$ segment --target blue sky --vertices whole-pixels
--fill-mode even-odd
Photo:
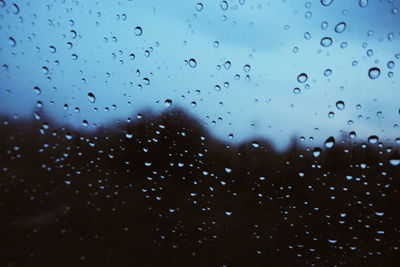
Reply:
[[[42,111],[71,127],[83,128],[82,119],[89,122],[88,128],[133,116],[146,108],[158,112],[168,109],[164,100],[172,100],[172,106],[183,108],[206,124],[208,129],[219,138],[227,140],[230,133],[235,141],[266,137],[274,141],[277,147],[284,147],[292,136],[314,137],[316,146],[332,135],[337,136],[343,131],[356,131],[360,139],[377,134],[382,140],[399,138],[400,110],[400,22],[399,1],[370,1],[366,7],[360,7],[358,1],[334,0],[330,6],[324,6],[318,1],[256,1],[246,0],[218,1],[64,1],[4,1],[5,6],[0,8],[0,65],[8,65],[0,70],[0,112],[8,115],[17,114],[21,117],[32,117],[37,100],[43,102]],[[374,67],[381,69],[377,79],[368,78],[368,70]],[[333,39],[329,47],[321,46],[321,40],[324,36]],[[305,83],[297,82],[297,76],[304,72],[309,77]],[[346,25],[344,32],[335,32],[335,26],[343,21]],[[88,100],[88,92],[97,96],[94,104]],[[337,100],[346,104],[342,111],[336,107]],[[135,34],[135,27],[142,27],[141,35]],[[188,64],[189,59],[196,59],[196,66]],[[332,69],[330,76],[323,75],[326,69]],[[42,90],[39,95],[32,89],[36,86]],[[294,94],[295,87],[300,89],[300,93]],[[81,112],[74,112],[77,106]],[[329,112],[335,113],[330,119]]]

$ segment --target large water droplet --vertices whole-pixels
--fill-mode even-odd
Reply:
[[[400,155],[398,151],[395,151],[391,156],[389,159],[389,163],[393,166],[400,166]]]
[[[195,68],[197,66],[197,62],[194,58],[190,58],[192,59],[189,59],[188,63],[191,68]]]
[[[376,67],[372,67],[374,68],[370,68],[368,72],[368,76],[372,79],[377,79],[380,75],[380,69]]]
[[[321,4],[324,6],[328,6],[332,4],[333,0],[321,0]]]
[[[172,106],[172,100],[170,99],[166,99],[164,103],[164,105],[168,108]]]
[[[379,140],[378,136],[374,135],[373,135],[369,137],[368,138],[368,142],[371,144],[376,144]]]
[[[14,38],[13,37],[9,37],[8,42],[11,47],[15,47],[16,46],[16,42]]]
[[[321,148],[317,147],[315,147],[312,152],[313,156],[316,158],[320,156],[321,152]]]
[[[345,103],[342,101],[337,101],[336,104],[337,109],[342,110],[345,108]]]
[[[359,0],[359,5],[361,8],[365,8],[368,4],[368,0]]]
[[[338,23],[335,27],[335,32],[340,33],[342,33],[346,28],[346,24],[345,22],[342,22]]]
[[[331,46],[333,42],[332,38],[328,37],[325,37],[321,39],[320,43],[323,47],[327,47]]]
[[[197,3],[196,6],[196,10],[200,12],[201,11],[203,10],[203,4],[201,3]]]
[[[335,141],[334,137],[330,136],[332,137],[330,137],[326,140],[324,144],[326,148],[330,148],[329,149],[334,147],[335,143]]]
[[[297,81],[301,83],[305,83],[308,79],[308,78],[307,74],[303,73],[299,74],[297,77]]]
[[[136,26],[138,27],[135,27],[134,32],[135,35],[137,36],[141,36],[143,32],[142,28],[140,26]]]
[[[93,93],[89,92],[87,95],[88,99],[91,103],[95,103],[96,99],[95,95]]]

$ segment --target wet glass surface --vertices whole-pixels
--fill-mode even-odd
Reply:
[[[0,266],[396,266],[400,258],[400,153],[400,84],[398,68],[400,57],[400,2],[395,0],[255,1],[251,0],[211,1],[76,1],[62,0],[40,1],[0,1]]]

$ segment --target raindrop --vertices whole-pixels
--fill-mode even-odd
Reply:
[[[321,152],[321,148],[317,147],[315,147],[312,152],[314,158],[316,158],[320,156]]]
[[[387,67],[390,69],[392,69],[396,66],[395,65],[394,61],[390,61],[387,63]]]
[[[368,4],[368,0],[359,0],[359,5],[361,8],[365,8]]]
[[[41,93],[41,89],[39,87],[35,86],[33,90],[34,90],[35,94],[40,95]]]
[[[137,36],[141,36],[143,32],[142,28],[140,26],[136,26],[138,27],[135,27],[134,32],[135,35]]]
[[[333,0],[321,0],[321,4],[324,6],[328,6],[332,4]]]
[[[294,94],[298,94],[301,93],[301,89],[297,87],[293,89]]]
[[[355,139],[356,137],[356,132],[353,131],[349,133],[349,137],[352,139]]]
[[[196,6],[196,10],[200,12],[201,11],[203,10],[203,4],[201,3],[197,3]]]
[[[393,166],[400,166],[400,153],[399,155],[398,151],[395,151],[391,156],[389,159],[389,163]]]
[[[335,141],[334,137],[330,136],[332,137],[330,137],[326,140],[324,144],[326,148],[330,148],[329,149],[334,147],[335,143]]]
[[[376,144],[379,140],[378,136],[374,135],[373,135],[368,138],[368,142],[371,144]]]
[[[93,93],[89,92],[87,95],[88,99],[91,103],[95,103],[96,99],[95,95]]]
[[[19,14],[20,10],[19,6],[17,4],[13,3],[12,7],[13,7],[12,13],[15,15]]]
[[[330,69],[326,69],[324,72],[324,76],[327,77],[328,77],[332,74],[332,70]]]
[[[372,67],[374,68],[370,68],[368,72],[368,76],[372,79],[377,79],[380,75],[380,69],[376,67]]]
[[[14,38],[13,37],[9,37],[8,42],[11,47],[15,47],[16,46],[16,42]]]
[[[329,37],[325,37],[321,39],[320,43],[323,47],[327,47],[331,46],[333,42],[332,40],[333,39]]]
[[[172,100],[170,99],[166,99],[164,103],[164,105],[168,108],[172,106]]]
[[[54,54],[56,52],[56,48],[53,46],[49,46],[49,48],[50,52]]]
[[[339,110],[343,110],[345,107],[345,103],[342,101],[337,101],[336,104],[337,109]]]
[[[252,142],[252,146],[255,148],[259,148],[260,146],[260,145],[257,141],[253,141],[255,142]]]
[[[338,23],[335,27],[335,32],[338,33],[342,33],[346,28],[346,24],[345,22],[342,22]]]
[[[303,73],[299,74],[297,77],[297,81],[301,83],[305,83],[308,79],[308,78],[307,74]]]
[[[189,59],[188,64],[189,62],[189,66],[192,68],[195,68],[197,65],[197,63],[195,59],[194,58],[190,58],[192,59]]]
[[[222,10],[227,10],[228,9],[228,5],[227,1],[221,1],[220,6]]]

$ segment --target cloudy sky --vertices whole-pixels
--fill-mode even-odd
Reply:
[[[174,107],[183,108],[202,122],[216,137],[233,142],[266,137],[274,141],[277,147],[284,147],[292,136],[314,137],[317,144],[332,136],[339,136],[341,131],[355,131],[360,139],[376,134],[382,140],[399,138],[400,112],[400,1],[369,0],[366,6],[361,6],[358,0],[334,0],[326,6],[319,1],[280,0],[262,1],[249,0],[205,1],[141,1],[137,0],[115,1],[64,0],[42,1],[0,1],[0,85],[0,113],[34,118],[34,111],[51,116],[70,127],[83,128],[82,120],[90,122],[86,128],[95,129],[97,125],[105,125],[118,119],[124,120],[144,110],[159,112]],[[37,111],[37,101],[42,101],[43,107]]]

